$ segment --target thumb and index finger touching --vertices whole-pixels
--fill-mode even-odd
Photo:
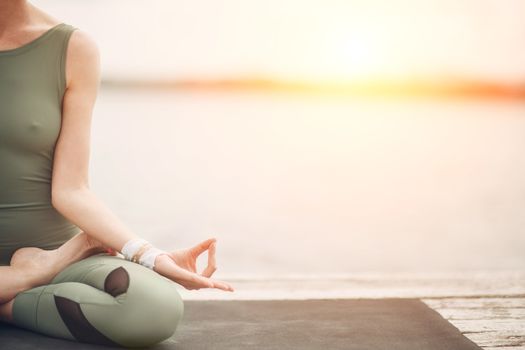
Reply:
[[[210,288],[216,288],[221,289],[227,291],[234,291],[232,287],[229,284],[222,281],[212,279],[205,276],[194,273],[178,267],[179,277],[180,278],[193,283]]]
[[[208,249],[208,262],[207,266],[200,275],[206,278],[212,277],[210,276],[217,270],[215,257],[217,240],[216,238],[211,238],[201,242],[194,247],[192,249],[195,255],[198,256]],[[224,282],[210,279],[215,287],[226,290],[233,291],[233,288],[228,284]]]
[[[208,249],[208,261],[206,267],[200,275],[207,277],[211,277],[216,270],[216,262],[215,257],[217,238],[211,238],[206,240],[205,240],[190,249],[196,258],[197,257]]]
[[[171,270],[173,277],[195,283],[204,287],[221,289],[227,291],[233,291],[233,288],[227,283],[209,278],[216,271],[215,258],[216,238],[210,238],[189,249],[195,257],[196,257],[208,249],[208,265],[201,274],[199,274],[192,272],[180,267],[174,263],[172,267],[175,271]],[[176,271],[176,274],[172,273]]]

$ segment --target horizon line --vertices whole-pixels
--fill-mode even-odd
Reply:
[[[452,79],[439,81],[430,79],[425,80],[383,81],[379,80],[361,81],[354,82],[329,80],[309,81],[304,81],[288,79],[258,78],[231,78],[209,79],[129,79],[107,78],[101,80],[101,85],[105,88],[156,89],[167,90],[230,91],[254,91],[285,92],[313,94],[380,96],[425,96],[448,97],[479,97],[513,99],[525,99],[525,83],[515,84],[508,84],[489,81],[465,79]]]

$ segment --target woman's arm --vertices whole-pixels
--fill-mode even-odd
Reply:
[[[66,89],[63,102],[61,131],[55,147],[52,181],[52,204],[61,214],[88,234],[108,247],[120,252],[127,241],[136,238],[140,238],[129,229],[89,188],[88,169],[90,153],[90,137],[92,113],[98,92],[100,81],[100,56],[97,44],[87,33],[77,29],[71,35],[67,52],[66,73]],[[161,255],[156,258],[160,265],[156,271],[177,282],[182,281],[188,281],[194,287],[198,288],[207,287],[234,291],[227,283],[209,279],[212,274],[202,275],[184,269],[176,264],[173,257],[169,259],[167,255]]]
[[[67,51],[66,70],[66,89],[63,101],[61,131],[55,147],[52,181],[52,204],[59,212],[85,232],[110,247],[119,251],[127,241],[138,237],[126,227],[99,198],[92,193],[89,188],[88,171],[90,152],[90,137],[92,113],[98,92],[100,80],[100,57],[97,45],[91,37],[81,30],[77,29],[71,35]]]

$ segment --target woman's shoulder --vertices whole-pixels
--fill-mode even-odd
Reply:
[[[71,32],[67,49],[66,62],[66,69],[67,85],[70,85],[71,81],[76,80],[84,81],[98,76],[100,68],[100,51],[97,43],[93,36],[88,32],[82,29],[69,25]]]

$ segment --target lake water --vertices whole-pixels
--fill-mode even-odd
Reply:
[[[93,116],[90,187],[136,233],[167,250],[190,246],[210,237],[217,237],[217,276],[341,275],[358,272],[525,270],[525,102],[368,99],[256,93],[133,90],[101,88]],[[204,254],[198,269],[205,267]]]

